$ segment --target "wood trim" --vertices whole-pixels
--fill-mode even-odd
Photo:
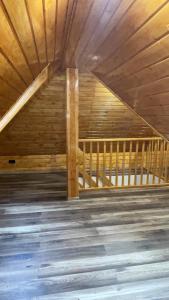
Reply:
[[[48,74],[49,64],[47,67],[43,69],[43,70],[32,83],[18,99],[16,102],[2,118],[1,120],[0,118],[0,132],[2,132],[2,131],[16,115],[24,106],[31,98],[37,91],[42,85],[44,83],[45,83],[48,78]]]
[[[106,141],[109,142],[113,141],[111,142],[120,141],[148,141],[155,140],[159,141],[157,140],[162,140],[162,138],[160,137],[148,137],[144,138],[114,138],[110,139],[112,138],[103,139],[105,138],[101,139],[79,139],[79,142],[102,142]]]
[[[67,111],[67,158],[68,180],[68,199],[72,199],[80,197],[79,196],[78,173],[78,146],[79,128],[78,124],[79,96],[79,87],[78,70],[76,69],[67,69],[66,73],[67,85],[67,97],[66,101],[67,103],[66,107]]]

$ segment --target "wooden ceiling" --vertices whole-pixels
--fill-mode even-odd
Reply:
[[[59,67],[77,67],[82,71],[91,71],[96,75],[110,88],[114,91],[141,116],[162,134],[169,138],[169,85],[169,0],[60,0],[0,0],[0,116],[4,113],[37,75],[48,62],[55,61]],[[5,102],[5,111],[1,109],[1,102]]]
[[[26,88],[47,64],[54,61],[58,63],[62,52],[63,35],[65,23],[65,19],[67,8],[67,1],[59,0],[0,0],[0,116],[2,116],[16,100]],[[5,102],[5,106],[1,102]]]

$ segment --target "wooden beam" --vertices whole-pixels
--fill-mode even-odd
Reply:
[[[42,70],[42,71],[30,85],[25,91],[18,99],[16,102],[9,110],[0,120],[0,132],[2,132],[2,131],[16,115],[25,105],[38,90],[43,84],[47,81],[49,72],[49,65]]]
[[[78,145],[79,129],[78,121],[79,99],[79,89],[78,70],[76,69],[69,69],[71,68],[67,69],[67,158],[68,180],[68,199],[75,199],[79,197],[78,175]]]

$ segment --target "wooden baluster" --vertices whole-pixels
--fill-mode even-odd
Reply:
[[[152,184],[152,178],[153,164],[153,145],[151,140],[151,144],[150,157],[150,171],[151,177],[150,175],[151,180],[150,184]]]
[[[163,146],[163,160],[162,173],[162,177],[164,181],[165,179],[165,172],[166,158],[166,145],[167,145],[166,141],[164,141]]]
[[[156,170],[156,164],[157,166],[156,161],[157,159],[156,158],[157,154],[156,156],[157,152],[157,151],[156,147],[157,149],[157,144],[155,140],[153,143],[153,169],[152,173],[153,177],[152,180],[152,184],[156,183],[155,182]]]
[[[143,141],[142,146],[142,150],[141,165],[141,174],[140,181],[140,185],[143,185],[143,179],[144,165],[144,161],[145,147],[145,141]]]
[[[138,162],[138,157],[139,143],[140,142],[136,141],[136,145],[135,160],[135,170],[134,183],[135,187],[137,184],[137,176]]]
[[[149,181],[150,167],[150,159],[151,153],[150,155],[151,149],[151,143],[149,140],[147,148],[147,160],[146,164],[147,168],[147,175],[146,184],[149,185]]]
[[[86,144],[87,143],[83,142],[83,188],[85,188],[86,184],[85,178],[86,170]]]
[[[157,173],[157,141],[154,141],[154,148],[153,149],[154,153],[153,151],[154,155],[153,168],[153,184],[155,184],[155,180]]]
[[[94,143],[90,142],[90,187],[92,187],[92,175],[93,167],[92,169],[93,165],[92,167],[93,161],[92,162],[93,157],[92,153],[93,149],[93,144]]]
[[[113,157],[112,159],[113,147],[113,142],[110,142],[110,155],[109,170],[109,178],[110,184],[112,181],[112,161]]]
[[[118,175],[119,171],[118,173],[119,163],[119,141],[117,141],[117,147],[116,151],[117,149],[116,154],[116,186],[118,186]]]
[[[169,182],[168,181],[168,171],[169,157],[169,142],[167,142],[166,151],[166,156],[165,171],[165,183]]]
[[[100,156],[99,153],[100,155],[99,150],[100,152],[99,147],[99,142],[97,142],[97,159],[96,174],[96,184],[98,188],[99,186],[99,168],[100,170],[99,159]]]
[[[103,187],[107,186],[106,185],[105,179],[106,173],[106,143],[104,140],[103,147],[103,178],[102,176]]]
[[[132,185],[131,184],[131,165],[132,151],[132,141],[130,141],[129,152],[129,166],[128,181],[128,186]]]
[[[163,154],[164,141],[161,141],[160,152],[160,157],[159,170],[159,174],[158,183],[160,184],[161,183],[162,173],[163,162],[163,158],[164,152]]]
[[[126,141],[123,141],[123,151],[122,166],[122,186],[124,186],[125,172],[125,159],[126,145]]]

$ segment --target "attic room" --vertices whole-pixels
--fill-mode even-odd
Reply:
[[[169,119],[169,1],[163,0],[0,0],[0,300],[154,300],[169,300]]]

